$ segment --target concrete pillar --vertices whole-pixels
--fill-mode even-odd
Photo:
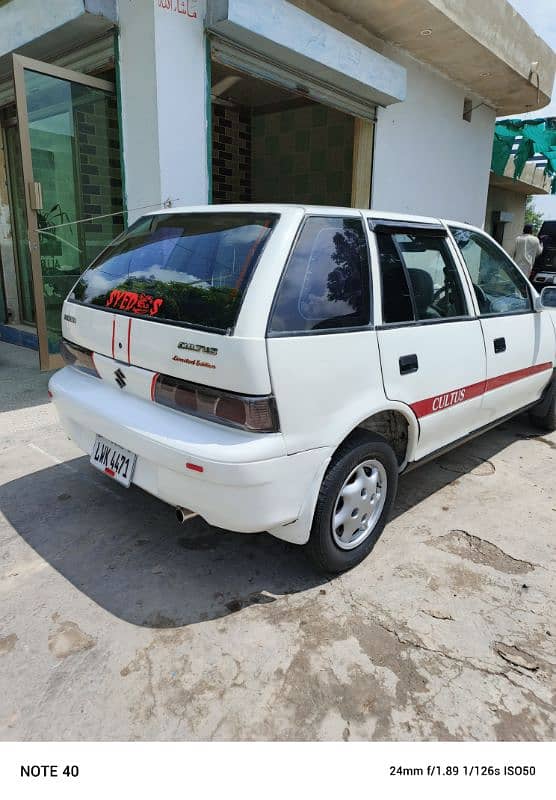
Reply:
[[[147,210],[144,206],[158,207],[169,202],[174,205],[207,203],[209,198],[209,180],[207,158],[207,108],[210,89],[208,85],[206,45],[204,30],[205,0],[119,0],[119,58],[125,189],[130,223]]]

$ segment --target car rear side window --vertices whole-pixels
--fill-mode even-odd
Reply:
[[[110,245],[81,277],[68,299],[116,312],[225,332],[235,324],[247,285],[276,220],[276,216],[269,213],[181,213],[158,214],[141,218]]]
[[[368,325],[370,319],[369,261],[366,241],[361,220],[357,218],[325,217],[313,216],[305,220],[288,262],[277,293],[269,327],[270,334],[303,333],[328,330],[349,329]]]
[[[448,249],[445,236],[416,231],[397,231],[393,232],[376,232],[379,253],[382,285],[383,321],[388,324],[404,322],[434,320],[465,316],[468,312],[459,274]]]

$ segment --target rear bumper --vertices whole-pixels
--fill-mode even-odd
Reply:
[[[200,420],[160,406],[109,385],[100,379],[88,376],[68,366],[52,376],[49,386],[64,429],[80,448],[90,454],[97,433],[137,454],[137,463],[132,483],[173,506],[183,506],[201,515],[209,524],[239,532],[270,531],[277,536],[300,544],[307,540],[314,501],[321,479],[331,454],[331,448],[319,448],[287,456],[282,434],[253,434]],[[202,468],[202,472],[190,471],[185,465],[191,461]],[[303,515],[307,523],[291,525]]]

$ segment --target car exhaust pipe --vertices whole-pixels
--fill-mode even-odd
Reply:
[[[177,507],[175,510],[176,517],[179,523],[184,523],[188,520],[198,516],[197,512],[194,512],[186,508],[181,507]]]

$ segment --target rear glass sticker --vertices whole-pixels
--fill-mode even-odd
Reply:
[[[140,314],[149,314],[151,317],[157,314],[163,303],[163,298],[156,298],[151,295],[141,294],[135,292],[115,289],[111,291],[106,302],[106,306],[133,313]]]

